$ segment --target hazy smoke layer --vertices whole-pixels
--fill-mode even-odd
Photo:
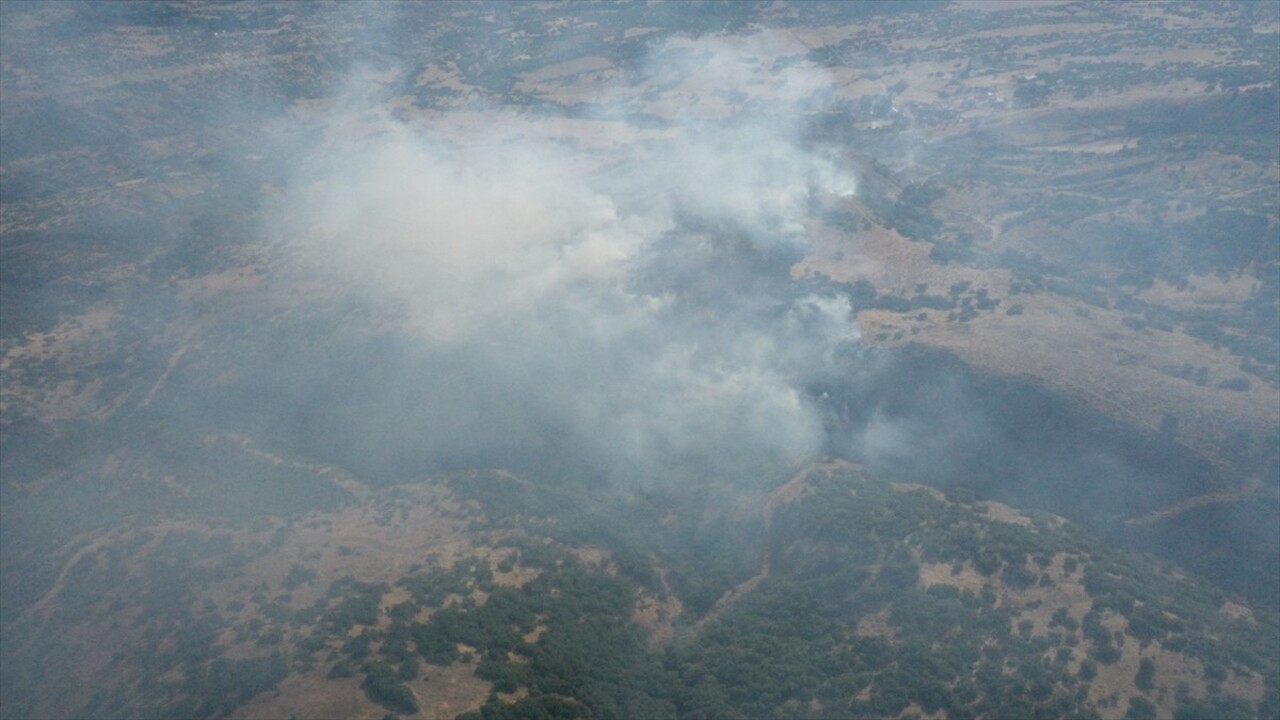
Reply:
[[[566,452],[606,478],[632,480],[680,470],[723,474],[810,454],[821,446],[822,422],[803,391],[857,335],[846,298],[798,295],[788,271],[805,249],[805,220],[826,195],[851,195],[855,182],[828,157],[800,146],[800,111],[819,101],[828,81],[815,67],[781,61],[791,50],[766,38],[733,41],[685,40],[661,48],[643,83],[630,83],[627,96],[600,98],[594,118],[562,130],[555,119],[472,110],[468,127],[458,131],[455,117],[404,121],[346,103],[327,115],[323,159],[306,164],[272,217],[305,275],[318,271],[337,291],[400,310],[395,331],[413,338],[414,371],[392,373],[371,385],[393,395],[406,437],[439,457],[502,458]],[[750,94],[752,112],[727,116],[715,99],[725,93]],[[635,112],[666,116],[666,126],[641,130],[628,121]]]

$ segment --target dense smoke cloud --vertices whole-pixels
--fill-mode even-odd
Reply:
[[[758,112],[722,117],[691,102],[665,127],[640,134],[624,123],[635,98],[603,99],[594,123],[595,140],[613,146],[607,156],[547,137],[540,119],[494,112],[486,125],[459,133],[429,120],[404,120],[339,101],[322,123],[330,142],[321,159],[304,164],[268,221],[303,277],[317,273],[338,293],[398,311],[396,333],[408,337],[413,370],[394,371],[371,384],[393,393],[416,444],[437,457],[509,458],[565,451],[607,479],[646,478],[681,467],[722,474],[812,455],[822,446],[822,423],[804,388],[858,338],[849,303],[844,297],[809,295],[790,282],[790,267],[806,250],[806,221],[824,198],[852,195],[855,180],[828,155],[802,146],[799,110],[830,84],[817,69],[791,65],[775,73],[761,67],[760,54],[776,41],[682,40],[659,49],[649,80],[683,98],[779,90]]]

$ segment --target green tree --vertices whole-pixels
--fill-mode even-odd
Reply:
[[[395,712],[408,715],[418,712],[416,700],[411,690],[396,679],[395,672],[390,664],[382,662],[372,662],[366,665],[366,677],[361,687],[370,699]]]
[[[1154,688],[1155,666],[1153,661],[1149,658],[1141,658],[1140,665],[1135,677],[1135,685],[1140,689],[1144,691],[1149,691]]]
[[[1156,706],[1148,700],[1142,697],[1135,697],[1130,699],[1124,720],[1156,720],[1158,715]]]

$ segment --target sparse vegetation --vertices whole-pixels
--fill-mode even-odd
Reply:
[[[0,583],[0,692],[5,717],[457,716],[475,720],[639,717],[1280,718],[1280,408],[1279,13],[1275,3],[882,3],[464,4],[9,4],[0,27]],[[368,182],[379,198],[407,192],[405,224],[379,204],[282,220],[277,207],[343,208],[351,188],[312,175],[351,145],[353,157],[444,168],[421,183],[379,168]],[[354,261],[380,239],[405,235],[388,268]],[[352,240],[353,254],[298,246],[311,235]],[[523,152],[537,158],[531,182],[515,171]],[[865,464],[807,465],[818,452]],[[464,243],[441,251],[455,224]]]

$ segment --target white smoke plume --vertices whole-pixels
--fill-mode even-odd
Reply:
[[[797,294],[788,269],[806,250],[806,224],[822,201],[854,193],[854,180],[831,155],[802,147],[804,114],[830,85],[821,70],[778,60],[794,50],[771,38],[679,40],[657,50],[646,82],[632,96],[600,98],[596,117],[557,131],[556,119],[501,111],[467,113],[486,124],[458,130],[455,116],[400,121],[379,110],[354,112],[345,102],[324,119],[331,141],[319,160],[304,164],[273,215],[272,231],[284,239],[304,273],[319,272],[338,292],[403,309],[403,327],[423,359],[420,374],[393,380],[424,406],[405,420],[433,451],[484,456],[487,446],[572,447],[592,468],[613,479],[642,478],[690,467],[721,474],[742,471],[756,462],[792,462],[817,451],[823,438],[820,416],[804,393],[807,381],[830,368],[838,353],[859,337],[845,298]],[[643,94],[645,107],[676,101],[682,104],[667,127],[640,131],[626,122]],[[744,112],[723,114],[717,97],[751,95]],[[591,143],[571,137],[587,125]]]

